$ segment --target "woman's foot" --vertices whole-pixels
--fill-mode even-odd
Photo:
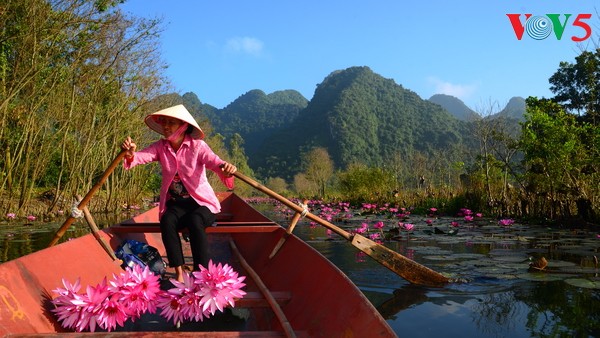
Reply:
[[[176,276],[175,279],[179,282],[183,282],[184,280],[183,274],[184,274],[183,266],[178,266],[176,267],[175,268],[175,272]]]

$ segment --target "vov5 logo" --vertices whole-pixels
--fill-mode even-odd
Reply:
[[[521,40],[525,31],[531,39],[542,40],[547,38],[553,31],[558,41],[561,40],[568,25],[578,28],[578,32],[582,30],[581,34],[571,36],[571,41],[580,42],[586,40],[592,35],[592,30],[590,26],[586,21],[592,17],[592,14],[578,14],[570,24],[569,22],[573,14],[564,14],[561,20],[561,14],[550,14],[534,16],[531,14],[507,14],[517,39]],[[524,18],[524,23],[522,20],[522,15]]]

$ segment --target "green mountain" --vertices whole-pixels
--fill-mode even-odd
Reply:
[[[415,93],[402,87],[392,80],[381,77],[367,67],[352,67],[347,69],[333,72],[317,87],[313,98],[308,105],[288,127],[265,139],[255,156],[250,158],[250,166],[262,176],[279,176],[289,178],[296,172],[301,170],[302,153],[318,146],[326,148],[338,167],[344,168],[355,161],[371,165],[385,165],[397,154],[407,154],[416,151],[430,154],[435,151],[453,149],[464,145],[463,135],[469,135],[468,124],[453,117],[444,109],[438,105],[422,99]]]
[[[429,98],[429,101],[439,105],[444,108],[455,117],[460,120],[469,122],[474,121],[481,118],[477,113],[464,104],[464,102],[457,98],[453,96],[444,94],[436,94]]]
[[[512,97],[509,101],[503,110],[492,116],[497,117],[502,117],[507,118],[514,119],[518,121],[524,121],[524,115],[526,108],[526,102],[524,98],[520,97]]]
[[[262,90],[251,90],[238,98],[223,109],[217,109],[212,106],[204,104],[200,110],[210,121],[215,131],[228,138],[237,132],[245,141],[244,147],[247,156],[254,157],[259,148],[266,138],[290,124],[307,105],[308,101],[298,92],[294,90],[277,91],[267,95]]]
[[[237,133],[242,136],[249,164],[259,177],[282,177],[290,180],[295,173],[302,171],[302,155],[315,147],[325,147],[338,168],[344,168],[353,163],[360,162],[368,165],[383,166],[389,165],[393,160],[417,153],[425,155],[446,156],[474,148],[472,125],[455,117],[440,105],[420,98],[417,94],[375,73],[369,67],[353,67],[332,72],[318,86],[310,102],[295,90],[278,91],[267,95],[262,90],[252,90],[242,95],[222,110],[207,104],[203,104],[194,93],[186,93],[180,99],[199,121],[208,120],[203,126],[207,131],[221,134],[228,138]]]

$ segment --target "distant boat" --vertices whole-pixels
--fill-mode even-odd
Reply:
[[[217,216],[216,226],[207,228],[213,262],[229,263],[241,276],[246,276],[246,296],[236,302],[235,308],[198,323],[183,323],[178,330],[159,315],[145,316],[133,322],[126,322],[124,327],[110,333],[96,331],[91,335],[130,336],[154,336],[159,331],[172,331],[161,334],[206,337],[395,337],[396,335],[380,314],[349,278],[317,251],[295,236],[289,236],[273,257],[269,258],[272,250],[286,233],[285,229],[257,211],[234,193],[218,193],[223,209]],[[123,272],[119,261],[113,261],[92,233],[19,258],[0,265],[0,335],[46,335],[65,332],[52,312],[52,290],[62,286],[62,278],[72,282],[81,277],[81,285],[97,285],[102,279]],[[125,239],[134,239],[156,247],[164,257],[165,253],[160,237],[158,221],[158,209],[154,208],[130,219],[102,230],[98,234],[115,250]],[[188,245],[184,245],[186,258],[192,260]]]

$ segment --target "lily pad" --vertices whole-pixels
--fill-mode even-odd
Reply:
[[[566,283],[576,287],[591,289],[600,289],[600,281],[581,278],[571,278],[565,280]]]
[[[557,281],[564,280],[573,276],[566,274],[545,273],[543,272],[533,272],[531,273],[526,273],[518,274],[517,277],[521,279],[532,281],[544,282]]]
[[[556,268],[573,267],[578,265],[572,262],[566,261],[553,260],[549,260],[548,263],[547,267],[550,268]]]

